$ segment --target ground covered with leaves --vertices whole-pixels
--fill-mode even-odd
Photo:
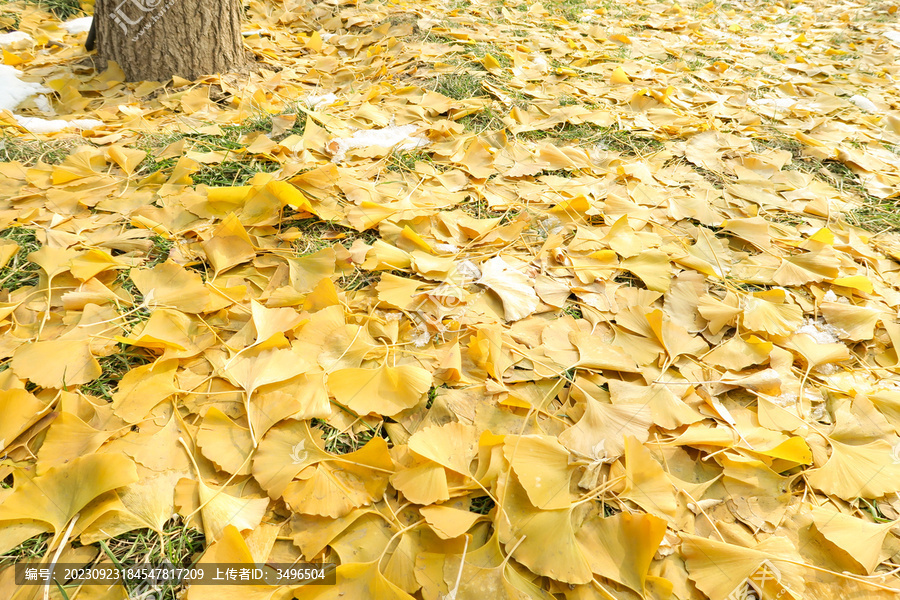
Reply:
[[[120,69],[85,57],[83,26],[65,28],[45,3],[0,5],[4,67],[12,78],[45,86],[0,117],[0,597],[91,599],[154,598],[603,599],[896,598],[900,592],[900,354],[899,117],[897,3],[829,0],[686,3],[622,1],[323,2],[256,0],[246,5],[245,44],[256,59],[253,72],[194,81],[123,83]],[[89,565],[336,562],[335,586],[79,585],[15,586],[12,563]],[[62,131],[35,136],[27,128],[54,120]]]

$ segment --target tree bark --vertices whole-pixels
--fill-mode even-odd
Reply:
[[[206,75],[244,70],[247,63],[241,32],[242,0],[97,0],[95,6],[96,44],[99,56],[119,64],[129,81],[147,80],[164,82],[176,75],[192,81]]]

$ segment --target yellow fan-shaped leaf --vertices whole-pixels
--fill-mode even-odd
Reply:
[[[761,578],[756,576],[761,568],[768,572],[762,576],[778,580],[785,590],[803,591],[803,571],[798,567],[779,559],[779,555],[787,554],[789,558],[797,560],[791,553],[795,550],[787,538],[773,535],[767,543],[763,543],[754,548],[749,548],[687,534],[681,532],[682,552],[689,575],[699,589],[711,600],[726,600],[732,597],[741,597],[741,591],[752,576],[757,583]],[[786,598],[797,598],[796,594]]]
[[[382,575],[378,567],[379,560],[367,563],[349,563],[338,566],[336,570],[336,584],[332,586],[308,586],[301,597],[305,600],[345,600],[351,598],[369,598],[381,600],[414,600],[412,597]]]
[[[366,415],[371,413],[392,416],[399,412],[414,407],[431,386],[432,375],[423,368],[410,365],[403,365],[396,367],[383,366],[375,369],[352,368],[336,370],[328,376],[328,387],[337,401],[360,415]]]
[[[410,450],[443,466],[464,475],[470,475],[470,463],[476,457],[478,449],[478,431],[477,427],[456,423],[449,423],[444,425],[425,428],[412,435],[407,443]]]
[[[135,482],[138,478],[134,463],[125,456],[118,454],[93,454],[83,457],[74,457],[67,463],[49,468],[44,474],[32,479],[25,478],[3,502],[0,514],[0,528],[17,521],[36,524],[44,531],[62,532],[68,522],[85,506],[103,493]],[[0,546],[0,554],[11,548]]]
[[[573,469],[569,467],[569,451],[552,436],[528,435],[526,436],[507,436],[504,445],[504,454],[516,474],[518,481],[525,490],[531,503],[542,509],[553,509],[568,508],[573,499],[569,489]]]
[[[834,302],[824,302],[820,304],[819,309],[828,324],[831,325],[839,331],[842,338],[854,341],[869,340],[874,337],[875,327],[880,319],[889,318],[875,309]]]
[[[660,292],[667,292],[670,286],[672,275],[672,268],[668,254],[660,250],[652,249],[643,252],[636,256],[625,259],[621,262],[620,267],[631,272],[643,281],[647,288]]]
[[[857,498],[878,498],[886,494],[900,491],[900,465],[895,461],[892,446],[882,439],[863,445],[852,445],[830,440],[831,455],[826,463],[820,468],[806,471],[806,479],[810,485],[824,493],[834,495],[846,500]]]
[[[864,574],[871,575],[879,564],[888,558],[888,554],[883,549],[885,538],[896,523],[873,523],[845,514],[822,508],[814,508],[812,512],[812,518],[816,528],[827,540],[845,552],[848,558],[860,566]]]
[[[797,286],[813,282],[819,282],[837,277],[840,261],[832,248],[826,247],[827,249],[793,256],[782,260],[781,264],[774,274],[773,279],[777,284],[785,286]]]
[[[266,511],[269,502],[268,498],[242,497],[232,495],[219,486],[214,486],[198,481],[199,498],[202,506],[201,513],[204,530],[208,543],[220,538],[226,526],[231,525],[241,531],[254,529],[259,525]]]
[[[519,270],[512,267],[501,257],[494,257],[482,265],[482,277],[476,282],[486,287],[498,295],[503,303],[504,315],[507,321],[517,321],[532,314],[541,302],[534,290],[534,286],[529,277]]]
[[[235,475],[245,475],[250,473],[250,463],[248,459],[252,446],[250,430],[237,424],[214,406],[208,409],[200,425],[197,435],[197,444],[202,454],[216,465],[219,469]]]
[[[611,74],[610,78],[610,82],[614,84],[623,84],[632,82],[630,78],[621,66],[617,66]]]
[[[585,412],[577,423],[563,432],[558,437],[559,441],[570,450],[583,456],[595,459],[615,458],[625,453],[626,437],[631,436],[642,442],[648,439],[652,418],[651,409],[647,403],[613,405],[602,403],[590,397],[585,397]]]
[[[255,249],[248,234],[236,216],[232,213],[221,222],[211,238],[202,243],[203,250],[216,272],[219,273],[235,266],[251,260],[256,256]]]
[[[294,477],[307,467],[321,461],[333,458],[324,449],[320,436],[315,436],[307,421],[286,420],[272,427],[263,438],[254,456],[252,466],[252,474],[262,488],[266,490],[272,498],[278,498]]]
[[[626,474],[625,487],[621,494],[622,497],[630,499],[646,511],[662,518],[674,519],[677,509],[677,504],[674,492],[674,487],[662,467],[653,457],[649,450],[638,440],[632,436],[628,436],[625,441],[625,468]]]
[[[621,513],[607,518],[594,518],[586,520],[580,527],[576,536],[583,548],[591,566],[591,570],[598,575],[611,579],[629,587],[642,595],[650,564],[666,532],[666,522],[652,515]]]
[[[113,409],[114,413],[129,423],[135,423],[144,419],[155,406],[177,391],[175,384],[175,373],[178,361],[174,359],[154,362],[150,364],[137,367],[126,373],[119,382],[116,390],[113,394]]]
[[[755,294],[745,300],[745,310],[743,314],[743,325],[751,331],[762,332],[775,336],[788,337],[803,324],[803,312],[800,307],[792,303],[774,302]]]
[[[576,538],[571,509],[541,510],[531,505],[525,490],[518,482],[513,473],[503,479],[498,495],[503,505],[503,510],[498,512],[496,524],[500,541],[516,560],[536,574],[571,584],[581,584],[589,582],[593,578],[590,563]]]
[[[445,467],[427,460],[422,463],[406,467],[391,475],[390,481],[394,488],[401,492],[409,500],[417,504],[428,505],[448,500],[450,495]]]
[[[444,539],[456,538],[467,532],[482,515],[465,510],[461,510],[447,506],[423,506],[419,511],[438,536]]]
[[[135,285],[146,299],[150,299],[152,305],[168,307],[189,313],[199,313],[204,311],[209,302],[209,292],[203,282],[200,274],[193,271],[189,271],[182,266],[171,261],[167,261],[148,269],[134,269],[130,272],[130,276]]]
[[[103,373],[100,364],[91,353],[89,340],[49,340],[27,343],[18,347],[14,353],[11,363],[12,369],[18,377],[29,380],[40,387],[62,389],[69,386],[75,386],[89,382],[99,377]]]

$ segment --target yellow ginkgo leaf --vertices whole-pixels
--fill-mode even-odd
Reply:
[[[27,343],[18,347],[14,353],[11,363],[12,369],[18,377],[28,380],[41,387],[61,389],[86,383],[98,378],[102,373],[100,365],[91,352],[89,340],[49,340]]]
[[[433,505],[421,507],[420,512],[438,536],[444,539],[450,539],[458,537],[469,531],[476,521],[483,517],[475,513],[446,506]]]
[[[532,282],[527,275],[511,266],[501,257],[495,257],[483,264],[481,278],[476,282],[486,287],[498,295],[503,303],[504,315],[507,321],[517,321],[533,313],[540,303]]]
[[[287,585],[283,586],[269,585],[248,580],[241,585],[193,585],[188,587],[186,600],[288,600],[294,597],[297,591],[296,586]],[[215,565],[228,564],[236,565],[245,564],[251,568],[255,567],[266,559],[255,557],[242,533],[235,526],[229,525],[224,527],[218,539],[210,544],[197,563],[199,568],[204,568],[210,573],[215,573]]]
[[[208,543],[218,539],[226,526],[233,526],[240,531],[251,530],[258,526],[266,512],[269,500],[265,498],[248,497],[232,495],[224,488],[198,481],[198,488],[204,532]]]
[[[674,492],[674,487],[660,464],[655,460],[650,452],[642,443],[632,436],[628,436],[625,440],[625,487],[621,494],[622,497],[629,499],[649,513],[665,519],[674,520],[677,510],[677,504]]]
[[[893,447],[884,440],[878,440],[862,445],[852,445],[829,439],[831,455],[822,467],[808,471],[804,476],[811,486],[825,493],[837,496],[846,500],[857,498],[878,498],[886,494],[900,491],[900,464],[896,461]]]
[[[137,367],[126,373],[119,382],[116,390],[113,394],[113,409],[114,413],[129,423],[135,423],[144,419],[155,406],[177,391],[175,384],[175,374],[178,360],[165,360]]]
[[[23,389],[0,390],[0,415],[4,415],[0,422],[0,451],[1,451],[42,416],[45,411],[49,411],[49,407],[32,394]]]
[[[196,438],[198,447],[203,455],[220,469],[234,475],[245,475],[250,473],[250,462],[249,458],[252,447],[252,441],[249,428],[243,427],[232,420],[214,405],[208,409],[201,423]]]
[[[253,259],[256,255],[255,249],[251,240],[244,227],[233,213],[222,221],[211,238],[202,243],[202,248],[214,269],[218,273]]]
[[[574,469],[569,466],[569,451],[554,438],[549,436],[528,435],[526,436],[507,436],[504,443],[504,454],[516,475],[519,483],[525,490],[531,503],[539,509],[557,509],[568,508],[574,499],[570,491],[570,482]]]
[[[801,333],[793,336],[787,343],[787,347],[799,353],[806,361],[810,368],[829,363],[835,363],[845,361],[850,359],[850,354],[846,345],[842,343],[819,343],[811,336],[805,333]]]
[[[769,360],[769,354],[772,349],[772,343],[761,340],[755,336],[750,336],[754,343],[750,343],[739,336],[735,336],[703,356],[704,361],[731,371],[740,371],[750,366],[764,363]]]
[[[649,429],[653,421],[651,408],[647,403],[621,404],[613,405],[600,402],[586,395],[584,402],[584,413],[578,422],[558,435],[558,440],[570,450],[586,458],[603,461],[607,459],[612,460],[624,454],[627,437],[634,437],[641,443],[649,438]]]
[[[415,600],[411,596],[386,578],[380,571],[378,560],[367,563],[348,563],[339,565],[336,570],[336,584],[332,586],[307,586],[302,596],[305,600],[343,600],[347,598],[375,598],[386,600]]]
[[[65,464],[72,456],[87,456],[97,451],[113,432],[95,429],[74,414],[67,412],[61,412],[53,421],[47,431],[46,435],[38,453],[37,470],[38,475],[43,475],[50,467]]]
[[[794,547],[786,537],[773,536],[753,549],[692,535],[681,533],[682,551],[689,576],[700,590],[711,600],[726,600],[730,597],[739,597],[751,576],[754,582],[776,580],[783,590],[780,596],[795,600],[803,589],[803,568],[785,561],[790,560],[797,562]],[[757,575],[762,568],[765,572]]]
[[[406,467],[391,475],[390,480],[392,486],[404,495],[409,501],[426,506],[436,503],[443,502],[450,499],[450,493],[445,467],[427,460],[423,460]]]
[[[775,336],[788,337],[803,324],[803,312],[800,307],[795,304],[785,302],[785,293],[781,290],[772,290],[773,293],[755,293],[750,297],[746,298],[742,320],[744,326],[751,331],[762,332]]]
[[[85,506],[103,493],[135,482],[138,478],[134,463],[125,456],[118,454],[92,454],[82,457],[74,457],[67,463],[49,468],[42,476],[24,479],[3,502],[0,514],[0,529],[14,522],[23,522],[35,525],[42,531],[51,531],[59,535],[70,520]],[[0,552],[6,552],[19,543],[14,541],[10,547],[0,545]]]
[[[148,269],[134,269],[130,272],[130,276],[135,285],[144,296],[154,306],[170,307],[188,313],[199,313],[205,310],[209,302],[209,293],[198,272],[190,271],[173,262],[167,261]]]
[[[338,402],[360,415],[366,415],[371,413],[391,416],[417,405],[431,386],[432,378],[431,374],[423,368],[410,365],[404,365],[396,367],[383,366],[375,369],[352,368],[336,370],[328,376],[328,388]]]
[[[569,336],[570,341],[579,351],[579,361],[573,366],[589,369],[604,369],[614,371],[637,373],[641,371],[634,361],[621,347],[607,343],[585,332],[572,332]]]
[[[16,255],[20,248],[19,244],[10,239],[0,239],[0,269],[6,266],[12,257]]]
[[[222,368],[222,373],[228,380],[245,390],[245,408],[249,421],[251,438],[254,448],[258,443],[258,438],[254,429],[254,416],[251,409],[251,398],[255,390],[262,386],[290,379],[306,371],[310,366],[295,349],[279,349],[257,350],[241,353],[228,361]]]
[[[285,420],[270,429],[260,443],[252,461],[252,474],[262,488],[266,490],[272,498],[279,498],[291,480],[305,468],[318,462],[332,458],[325,450],[321,437],[314,434],[307,421]]]
[[[617,66],[612,72],[610,78],[610,82],[614,84],[619,84],[632,83],[630,78],[621,66]]]
[[[582,584],[591,581],[593,577],[590,566],[590,562],[577,538],[571,509],[541,510],[531,505],[525,490],[518,482],[513,473],[501,476],[498,494],[504,510],[499,511],[496,525],[500,541],[513,558],[536,574],[571,584]]]
[[[97,249],[91,249],[71,259],[69,264],[70,272],[81,281],[85,281],[104,271],[112,269],[124,268],[128,265],[118,260],[110,254]]]
[[[773,275],[773,281],[780,285],[787,286],[796,286],[814,282],[820,282],[837,277],[840,261],[832,248],[826,247],[827,249],[793,256],[782,260],[781,264]]]
[[[871,575],[879,564],[888,558],[888,553],[883,548],[885,540],[890,530],[897,524],[893,522],[877,524],[845,514],[823,508],[812,508],[812,520],[819,533],[845,553],[850,562],[856,564],[864,574]]]
[[[644,592],[649,567],[666,532],[666,522],[651,515],[620,513],[606,518],[592,518],[585,521],[575,535],[584,549],[592,570],[596,574],[613,580],[629,587],[640,594]]]
[[[470,463],[476,457],[478,449],[478,429],[473,426],[465,425],[461,423],[449,423],[442,426],[437,426],[421,429],[411,436],[408,442],[409,449],[419,455],[463,475],[470,475]]]
[[[819,308],[826,322],[840,332],[841,338],[853,341],[869,340],[874,337],[876,325],[879,321],[888,317],[875,309],[836,302],[822,302]]]
[[[665,292],[669,289],[672,276],[672,268],[668,254],[659,250],[652,249],[643,252],[636,256],[625,259],[620,263],[620,267],[631,272],[643,281],[647,288],[660,292]]]

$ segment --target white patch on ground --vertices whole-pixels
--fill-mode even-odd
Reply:
[[[60,26],[66,30],[70,35],[76,35],[90,31],[93,17],[88,16],[61,23]]]
[[[797,329],[795,334],[807,334],[819,344],[839,343],[841,340],[840,335],[841,331],[829,324],[807,319],[807,323]]]
[[[37,117],[29,117],[18,115],[13,115],[20,125],[32,133],[53,133],[69,129],[90,129],[103,126],[103,122],[92,119],[75,119],[68,121],[57,119],[50,120]]]
[[[8,48],[24,43],[33,43],[33,38],[27,33],[19,31],[13,31],[8,33],[0,33],[0,48]]]
[[[873,113],[878,111],[877,107],[872,101],[865,97],[860,95],[854,95],[849,98],[849,101],[861,109]]]
[[[337,102],[338,98],[334,93],[329,92],[329,93],[318,95],[311,95],[307,97],[306,103],[312,110],[317,110],[321,107],[329,106]]]
[[[888,39],[895,45],[900,46],[900,31],[895,31],[886,31],[882,34]]]
[[[779,110],[787,110],[797,103],[796,99],[786,98],[761,98],[763,99],[751,100],[748,103],[755,106],[768,107],[772,107]]]
[[[0,110],[7,110],[12,111],[22,103],[31,97],[35,95],[49,90],[40,84],[21,80],[22,72],[8,65],[0,65]]]
[[[424,138],[411,135],[419,128],[415,125],[410,124],[399,126],[390,126],[380,129],[356,131],[351,137],[333,139],[327,146],[328,150],[332,153],[334,162],[339,163],[343,161],[347,151],[354,149],[373,147],[395,148],[399,150],[409,150],[428,145],[429,141]]]
[[[46,113],[52,113],[52,107],[47,97],[39,94],[50,91],[40,84],[21,80],[22,72],[8,65],[0,65],[0,110],[8,110],[12,112],[20,105],[27,100],[34,97],[34,102],[38,109]],[[47,119],[13,114],[16,121],[31,133],[53,133],[69,129],[90,129],[102,126],[104,122],[92,119],[75,119],[67,121],[60,119]]]
[[[469,280],[475,280],[481,278],[481,271],[478,266],[468,259],[461,262],[457,265],[457,272],[463,277]]]

